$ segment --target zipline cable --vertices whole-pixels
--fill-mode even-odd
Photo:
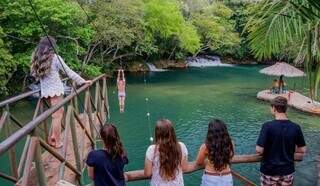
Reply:
[[[24,43],[36,45],[38,44],[31,41],[26,40],[19,37],[13,36],[9,34],[4,33],[5,36],[11,38],[21,41],[26,42]]]

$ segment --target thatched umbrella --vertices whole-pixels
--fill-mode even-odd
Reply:
[[[292,77],[298,77],[305,76],[305,73],[297,68],[285,62],[277,62],[277,63],[273,65],[260,70],[260,74],[261,73],[273,76],[280,76],[280,80],[281,78],[281,76]],[[293,88],[295,89],[296,85],[295,81],[294,84]],[[280,87],[279,88],[280,90]]]
[[[305,76],[305,73],[302,71],[293,66],[288,64],[289,63],[281,62],[277,62],[277,63],[271,66],[265,68],[261,70],[260,69],[260,74],[261,73],[274,76],[280,76],[282,75],[288,77],[298,77]]]

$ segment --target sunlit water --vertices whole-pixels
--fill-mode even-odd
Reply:
[[[167,118],[173,121],[178,138],[187,145],[189,152],[189,160],[194,160],[197,152],[206,135],[208,121],[213,118],[221,118],[227,123],[229,131],[236,145],[236,154],[251,154],[255,152],[255,145],[261,126],[264,122],[272,119],[268,103],[257,100],[256,95],[259,90],[269,88],[272,78],[258,73],[262,66],[237,66],[231,67],[198,68],[185,70],[152,73],[144,75],[127,75],[127,88],[126,111],[123,115],[119,113],[115,86],[115,82],[110,82],[108,91],[111,110],[111,120],[118,128],[128,154],[130,162],[125,170],[143,169],[145,152],[150,143],[149,138],[153,133],[156,120],[162,118]],[[319,117],[313,116],[290,109],[288,115],[291,120],[300,124],[304,133],[309,150],[303,162],[297,163],[295,185],[316,185],[316,166],[315,157],[320,151],[320,123]],[[259,163],[234,165],[231,167],[258,184],[259,180]],[[186,186],[200,185],[202,171],[184,176]],[[288,85],[302,92],[306,92],[305,86],[302,79],[296,78],[294,79],[286,79]],[[137,186],[148,185],[148,181],[129,182],[128,185]],[[16,111],[27,108],[17,106]],[[148,111],[150,115],[150,123],[147,117]],[[240,185],[239,181],[235,180],[235,185]],[[1,166],[5,161],[1,159]]]

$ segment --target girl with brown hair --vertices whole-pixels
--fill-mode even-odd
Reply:
[[[170,120],[166,119],[162,119],[157,122],[155,130],[155,144],[150,146],[149,147],[146,153],[144,173],[147,176],[151,176],[150,186],[173,186],[171,185],[179,186],[184,186],[183,175],[183,171],[188,170],[188,152],[186,146],[182,142],[178,142],[176,136],[174,129]]]
[[[88,174],[90,178],[94,180],[94,186],[125,186],[124,168],[125,164],[128,164],[128,159],[116,128],[113,124],[107,124],[101,128],[100,133],[104,146],[104,149],[98,150],[94,150],[89,153],[86,162],[88,166]]]
[[[226,126],[222,120],[215,119],[209,122],[207,136],[204,144],[201,145],[196,161],[197,165],[201,166],[205,165],[204,173],[202,177],[202,181],[201,186],[209,186],[213,185],[220,186],[232,186],[233,182],[231,173],[230,164],[231,160],[234,155],[234,148]]]
[[[64,91],[64,87],[62,82],[60,78],[59,72],[63,72],[70,78],[76,82],[79,85],[86,83],[90,83],[92,81],[87,81],[82,78],[68,67],[63,60],[59,55],[55,54],[56,40],[52,37],[48,36],[42,38],[33,53],[31,63],[31,74],[40,82],[41,92],[41,98],[45,98],[49,100],[51,107],[55,105],[63,99]],[[63,116],[64,110],[62,106],[59,110],[52,114],[52,132],[48,140],[48,144],[56,148],[61,148],[63,144],[62,143],[60,138],[61,132],[61,121]]]

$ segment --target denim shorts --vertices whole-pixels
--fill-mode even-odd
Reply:
[[[222,176],[215,176],[203,174],[202,179],[201,186],[233,186],[233,181],[232,176],[231,174]]]

